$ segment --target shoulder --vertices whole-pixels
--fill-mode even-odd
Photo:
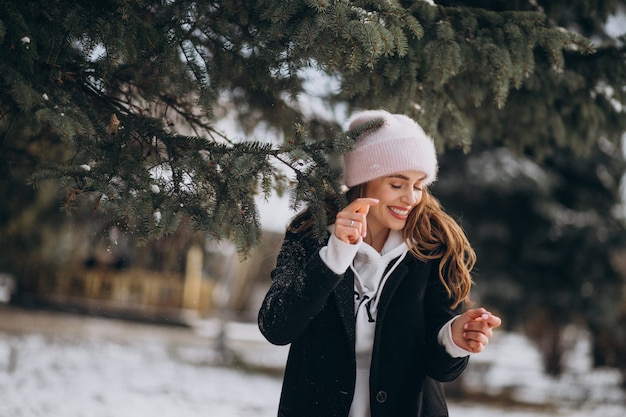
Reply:
[[[441,284],[439,278],[439,270],[441,267],[441,257],[420,256],[410,250],[403,261],[404,264],[408,267],[412,274],[417,274],[420,276],[424,277],[425,282],[429,285],[437,285]]]
[[[312,213],[308,209],[299,213],[292,219],[287,228],[287,233],[300,234],[305,233],[314,227],[314,219]]]
[[[296,247],[308,253],[317,251],[326,244],[330,235],[327,229],[322,229],[317,225],[313,216],[307,209],[303,212],[298,214],[289,224],[286,231],[283,242],[283,250],[297,250]]]
[[[287,228],[286,236],[294,237],[300,239],[306,240],[311,239],[315,239],[324,242],[329,238],[329,232],[326,224],[320,224],[311,211],[305,210],[294,217]]]

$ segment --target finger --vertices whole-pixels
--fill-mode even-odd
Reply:
[[[361,201],[354,201],[358,204],[351,204],[338,213],[335,220],[335,233],[342,241],[353,244],[357,242],[361,237],[365,237],[367,228],[366,219],[367,215],[356,211],[358,209],[363,209],[365,206],[367,212],[369,207],[368,203],[372,202],[377,204],[378,200],[374,199],[358,199]]]
[[[358,198],[349,204],[344,210],[361,214],[366,215],[369,211],[370,206],[376,205],[379,203],[379,199],[370,198]]]
[[[484,313],[479,317],[473,320],[475,321],[482,322],[493,328],[494,327],[498,327],[501,325],[502,321],[500,318],[494,315],[489,312],[485,312],[487,313]]]
[[[464,332],[463,336],[467,343],[471,346],[475,346],[480,345],[484,347],[485,346],[489,343],[489,338],[484,334],[480,332],[475,332],[467,331],[469,332]]]
[[[475,340],[463,337],[463,342],[463,346],[462,346],[464,349],[474,353],[482,351],[484,347],[483,345]]]
[[[358,235],[362,234],[361,233],[361,229],[364,219],[356,218],[346,218],[346,227],[353,229],[356,229]]]
[[[482,344],[473,340],[468,342],[468,346],[471,348],[469,350],[474,353],[478,353],[483,351],[485,348],[486,347]]]
[[[367,234],[367,215],[371,206],[379,204],[379,200],[372,198],[365,198],[361,199],[357,199],[363,204],[356,210],[362,217],[360,233],[361,237],[365,238]]]
[[[353,215],[357,216],[356,220],[351,220],[350,223],[349,227],[353,228],[355,229],[358,236],[365,237],[367,226],[366,216],[361,214],[355,214]]]
[[[338,214],[338,216],[345,217],[355,222],[353,223],[349,223],[348,227],[357,226],[358,235],[364,238],[367,233],[367,225],[366,218],[371,206],[379,204],[379,200],[374,198],[358,198],[352,202]]]
[[[475,322],[471,323],[466,323],[463,330],[464,332],[464,337],[466,335],[478,341],[484,341],[485,339],[489,339],[493,336],[493,332],[491,327],[484,323]],[[484,339],[482,336],[479,335],[484,335]]]
[[[488,311],[484,308],[479,308],[467,310],[463,315],[466,317],[467,320],[472,321],[482,321],[486,320],[489,316],[490,315]]]
[[[365,223],[366,219],[365,215],[354,212],[346,211],[345,210],[337,214],[335,225],[350,228],[356,228],[360,231]]]
[[[490,327],[497,327],[501,325],[501,319],[498,317],[492,314],[487,310],[483,308],[476,308],[478,309],[468,310],[465,314],[470,320],[487,323]]]
[[[498,316],[490,315],[489,319],[485,321],[491,328],[498,327],[502,324],[502,321]]]

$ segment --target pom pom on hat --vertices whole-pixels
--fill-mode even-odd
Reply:
[[[416,122],[406,116],[398,114],[392,114],[383,110],[370,110],[355,114],[351,119],[349,126],[350,131],[363,124],[378,119],[382,119],[383,123],[380,127],[365,131],[357,140],[353,149],[344,155],[344,181],[347,187],[352,187],[380,177],[386,176],[397,172],[409,170],[419,171],[427,174],[423,185],[429,185],[435,181],[438,169],[436,151],[433,141]]]

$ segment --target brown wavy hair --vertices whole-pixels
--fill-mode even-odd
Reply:
[[[450,215],[446,213],[437,199],[424,187],[421,201],[412,209],[402,232],[404,240],[408,243],[411,252],[419,259],[423,261],[441,259],[439,266],[439,278],[453,303],[451,308],[455,308],[462,303],[470,305],[470,291],[473,284],[471,273],[476,261],[476,255],[465,233],[461,227]],[[366,195],[366,184],[360,184],[347,191],[348,202]]]

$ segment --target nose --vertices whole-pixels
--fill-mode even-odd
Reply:
[[[405,204],[412,207],[413,206],[418,203],[419,199],[418,194],[417,192],[411,189],[404,193],[403,192],[402,200],[403,204]]]

